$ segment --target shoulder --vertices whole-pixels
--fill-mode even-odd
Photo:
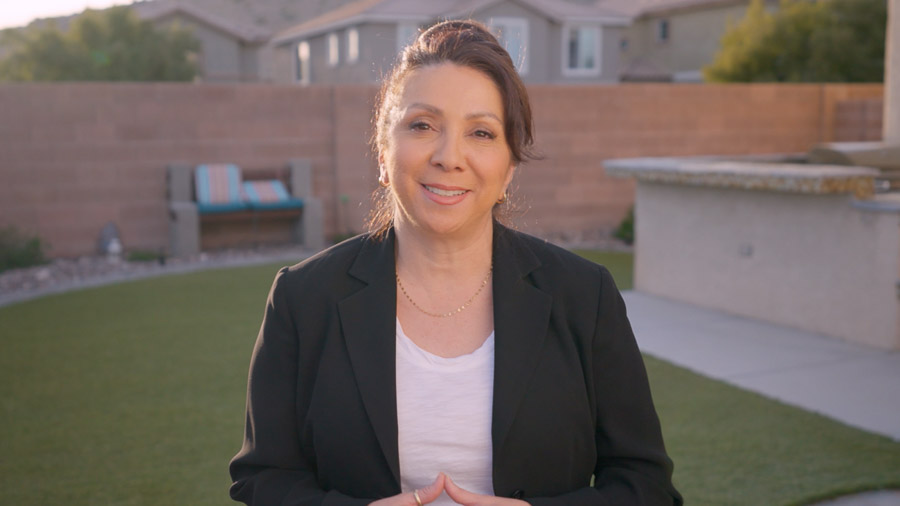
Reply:
[[[531,272],[530,276],[542,285],[562,285],[570,289],[580,287],[594,286],[594,291],[600,283],[612,283],[612,279],[607,269],[570,251],[542,239],[520,232],[504,228],[498,233],[498,237],[512,245],[512,254],[518,257],[533,256],[534,268]]]
[[[336,270],[346,272],[355,260],[366,242],[373,240],[369,234],[361,234],[343,241],[317,253],[310,257],[296,264],[286,268],[292,277],[313,276],[317,274],[325,274]]]
[[[366,244],[374,240],[369,234],[362,234],[332,246],[294,265],[282,268],[277,274],[275,282],[276,289],[281,288],[282,292],[291,293],[295,296],[320,296],[326,293],[338,293],[358,287],[358,282],[348,274]]]

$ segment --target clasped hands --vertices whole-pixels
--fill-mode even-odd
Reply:
[[[421,506],[432,502],[438,498],[444,490],[455,503],[466,506],[520,506],[529,504],[521,500],[474,493],[457,486],[448,476],[441,472],[432,484],[412,492],[403,493],[373,502],[368,506]]]

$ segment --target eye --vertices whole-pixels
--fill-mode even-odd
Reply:
[[[474,132],[474,136],[481,138],[489,140],[492,140],[497,137],[494,133],[489,130],[483,129],[479,129]]]
[[[413,131],[426,131],[431,129],[431,125],[424,121],[420,120],[416,120],[409,124],[409,129]]]

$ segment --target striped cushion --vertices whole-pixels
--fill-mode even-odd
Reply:
[[[198,166],[195,172],[195,181],[196,197],[198,205],[198,211],[202,213],[217,212],[224,212],[245,209],[247,208],[241,184],[241,173],[239,168],[232,164],[206,164]]]
[[[294,209],[302,207],[303,203],[301,199],[296,199],[291,197],[283,183],[278,180],[262,180],[258,181],[248,181],[243,183],[243,190],[250,207],[254,209]]]

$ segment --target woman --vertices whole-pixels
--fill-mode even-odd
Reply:
[[[558,248],[501,226],[493,219],[519,163],[531,158],[532,124],[528,96],[508,54],[482,24],[449,20],[420,34],[383,86],[376,115],[376,147],[383,193],[371,233],[350,240],[278,273],[251,362],[245,441],[231,464],[232,498],[251,504],[364,504],[418,506],[425,504],[681,504],[681,498],[671,485],[671,464],[664,449],[643,366],[626,317],[623,302],[607,270]]]

